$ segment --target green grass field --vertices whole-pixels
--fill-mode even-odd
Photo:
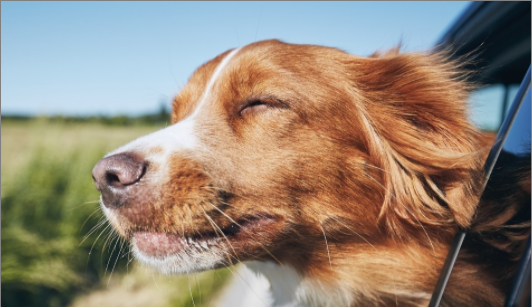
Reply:
[[[106,224],[88,236],[92,228],[103,218],[98,205],[99,194],[92,181],[91,170],[95,163],[108,152],[127,142],[162,127],[158,126],[134,126],[124,127],[85,123],[55,123],[45,120],[34,120],[21,122],[1,120],[1,214],[2,232],[1,241],[2,253],[1,274],[2,288],[1,306],[207,306],[228,274],[226,270],[206,273],[188,277],[162,276],[144,267],[137,267],[135,261],[129,263],[127,245],[113,239]],[[120,246],[125,246],[120,253]]]

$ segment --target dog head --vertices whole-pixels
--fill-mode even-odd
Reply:
[[[470,178],[479,165],[475,128],[469,124],[465,102],[469,88],[456,64],[440,54],[400,54],[394,51],[366,58],[354,56],[333,48],[307,45],[295,45],[272,40],[256,43],[223,53],[200,67],[173,101],[172,126],[138,139],[109,154],[94,167],[93,174],[97,187],[102,193],[102,208],[115,229],[131,242],[136,258],[169,273],[184,273],[222,267],[239,261],[268,260],[289,264],[304,271],[331,261],[331,255],[342,252],[342,245],[377,246],[412,238],[427,246],[438,240],[448,241],[458,226],[467,226],[474,211],[475,188]]]

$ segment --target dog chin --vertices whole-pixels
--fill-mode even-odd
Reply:
[[[172,254],[161,256],[156,256],[145,253],[133,242],[131,247],[134,257],[141,263],[152,267],[165,274],[184,274],[195,273],[218,268],[226,266],[222,251],[217,248],[212,248],[208,251],[190,250],[185,250]]]

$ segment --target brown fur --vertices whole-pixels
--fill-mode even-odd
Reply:
[[[471,88],[457,62],[449,60],[444,54],[400,53],[396,50],[366,58],[353,56],[336,49],[317,46],[287,44],[277,41],[264,41],[247,46],[240,50],[216,83],[208,107],[202,110],[198,120],[198,136],[206,150],[174,154],[167,179],[147,177],[145,183],[151,187],[148,197],[139,197],[137,204],[117,209],[122,220],[115,224],[126,234],[139,229],[185,235],[209,233],[250,218],[267,216],[271,222],[233,243],[229,261],[264,260],[275,261],[293,266],[303,276],[325,283],[339,282],[355,296],[361,305],[425,306],[428,302],[454,234],[459,227],[468,228],[472,224],[478,200],[482,163],[490,145],[468,119],[467,99]],[[443,301],[446,306],[495,306],[505,298],[500,285],[507,281],[485,267],[466,246],[467,253],[459,261]],[[178,122],[193,112],[213,72],[227,52],[199,68],[176,98],[173,107],[172,122]],[[516,209],[500,220],[491,220],[490,226],[480,212],[474,225],[478,232],[491,231],[509,221]]]

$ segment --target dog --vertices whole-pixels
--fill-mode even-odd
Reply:
[[[110,153],[93,168],[93,176],[97,189],[101,191],[101,209],[119,234],[131,242],[131,248],[137,260],[168,274],[185,274],[220,268],[242,263],[268,278],[276,305],[319,306],[427,306],[454,235],[458,229],[470,229],[474,224],[482,183],[482,166],[491,143],[469,120],[467,98],[474,85],[467,80],[468,73],[459,60],[451,60],[447,53],[401,53],[396,49],[362,58],[330,47],[290,44],[275,40],[266,40],[224,52],[197,69],[173,101],[172,126],[140,138]],[[441,306],[497,306],[503,303],[505,279],[487,268],[503,251],[493,257],[468,248],[467,243],[454,269]],[[481,225],[500,226],[510,221],[511,215],[495,221],[487,216]]]

